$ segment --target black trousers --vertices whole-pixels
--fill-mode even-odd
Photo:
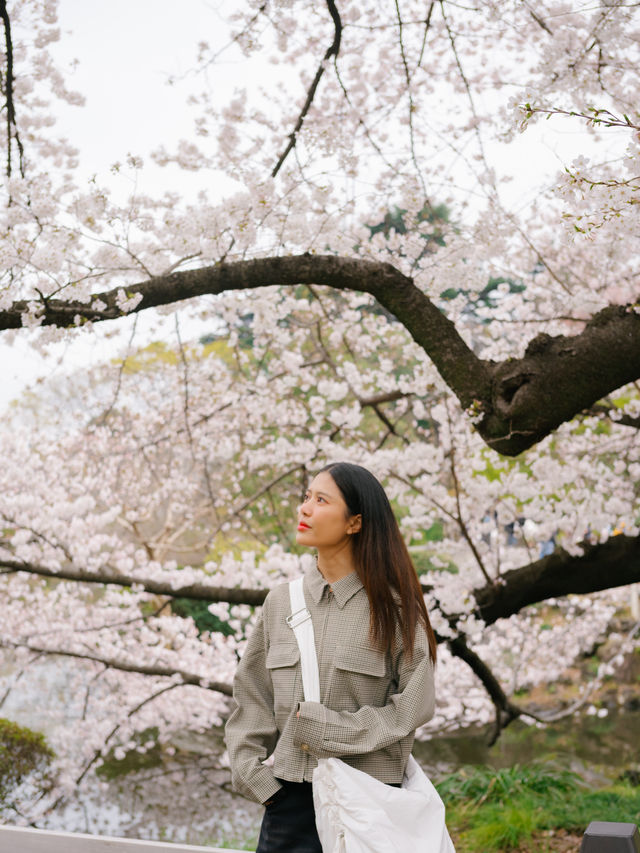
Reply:
[[[312,784],[308,782],[297,783],[279,779],[287,793],[265,809],[256,853],[322,853],[322,849],[316,828],[312,792]]]

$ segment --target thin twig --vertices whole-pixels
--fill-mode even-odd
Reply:
[[[287,157],[296,144],[298,134],[301,129],[306,116],[312,104],[317,88],[326,66],[326,62],[333,56],[337,56],[339,52],[342,32],[342,25],[339,13],[334,0],[325,0],[334,23],[334,38],[332,43],[325,53],[307,93],[307,97],[294,128],[289,137],[289,142],[280,156],[271,174],[275,178]]]
[[[484,565],[483,561],[469,532],[463,517],[460,496],[460,486],[457,474],[455,459],[455,448],[452,435],[452,424],[448,405],[446,405],[447,416],[451,443],[450,460],[450,467],[454,485],[457,514],[457,520],[459,528],[473,555],[487,583],[493,585],[496,581],[491,579]]]
[[[232,685],[207,679],[207,677],[170,667],[129,663],[88,653],[70,651],[63,649],[49,649],[17,641],[0,640],[0,647],[9,648],[22,648],[45,655],[67,657],[98,663],[119,671],[153,677],[181,679],[177,683],[199,687],[221,693],[228,696],[232,696]]]
[[[97,423],[98,427],[103,426],[116,405],[121,389],[123,375],[135,335],[136,333],[139,315],[135,315],[134,321],[127,345],[125,358],[124,356],[119,367],[115,391],[111,402],[108,407],[100,418]]]
[[[422,172],[418,164],[415,147],[415,137],[413,119],[415,108],[412,91],[412,81],[404,46],[403,33],[403,23],[398,0],[395,0],[396,15],[398,23],[398,37],[401,57],[404,70],[408,97],[409,101],[408,110],[408,121],[411,156],[414,167],[422,188],[424,205],[428,204],[428,198],[425,181]]]
[[[13,49],[10,19],[7,8],[6,0],[0,0],[0,17],[4,23],[6,54],[6,79],[5,88],[7,119],[7,156],[6,175],[11,178],[12,173],[12,140],[15,139],[19,157],[19,169],[21,177],[25,177],[24,158],[24,149],[17,129],[14,99],[14,82]]]

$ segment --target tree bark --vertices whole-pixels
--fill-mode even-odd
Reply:
[[[618,535],[601,544],[594,545],[584,544],[584,554],[574,556],[561,549],[533,563],[505,573],[498,584],[487,585],[474,591],[479,613],[486,624],[493,624],[497,619],[509,617],[528,605],[572,594],[584,594],[640,582],[640,538]]]
[[[563,423],[591,406],[612,391],[640,377],[640,315],[624,306],[611,306],[597,313],[579,334],[572,336],[539,335],[530,342],[523,358],[506,360],[494,366],[490,404],[478,430],[488,444],[505,455],[515,455],[535,444]]]

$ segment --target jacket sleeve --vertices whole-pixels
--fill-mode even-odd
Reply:
[[[294,744],[319,758],[364,754],[385,748],[407,736],[433,716],[435,701],[433,665],[430,658],[426,634],[420,628],[416,633],[415,650],[410,660],[405,653],[401,653],[398,665],[398,690],[383,707],[366,705],[354,712],[334,711],[319,703],[303,701],[299,705],[293,734]]]
[[[273,697],[271,680],[266,665],[266,646],[263,608],[236,671],[233,693],[236,705],[227,722],[225,730],[225,739],[228,749],[232,778],[232,785],[235,790],[253,800],[263,803],[270,799],[281,787],[269,767],[262,763],[274,750],[278,735],[273,709]]]

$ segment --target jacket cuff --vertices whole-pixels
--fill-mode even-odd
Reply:
[[[303,701],[298,704],[293,733],[293,743],[304,751],[320,757],[324,752],[324,745],[326,725],[326,708],[321,703]]]
[[[275,778],[270,768],[265,766],[260,766],[251,776],[250,782],[242,784],[237,780],[235,780],[234,788],[239,792],[260,803],[264,803],[273,797],[282,786]]]
[[[267,807],[277,803],[286,796],[286,790],[282,785],[277,792],[262,804]]]

